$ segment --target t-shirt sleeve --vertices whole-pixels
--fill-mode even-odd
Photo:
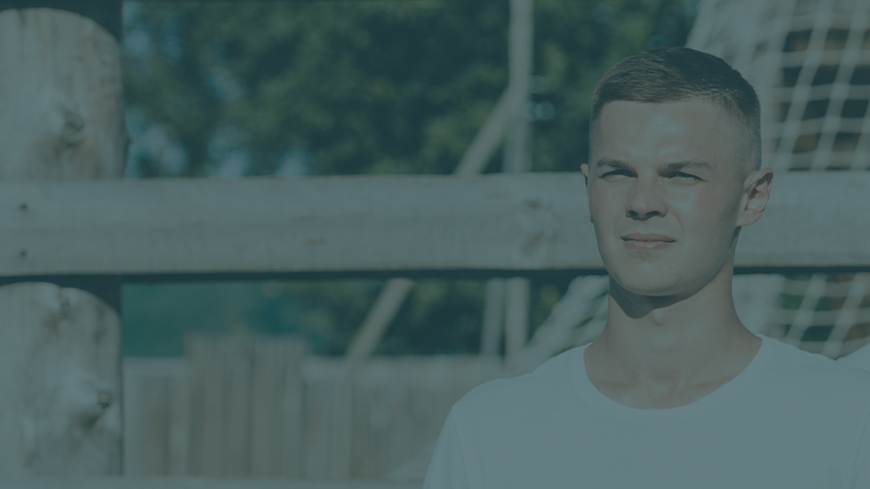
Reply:
[[[444,424],[431,459],[422,489],[468,489],[466,469],[459,433],[453,411],[451,411]]]

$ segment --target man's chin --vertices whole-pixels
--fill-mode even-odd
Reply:
[[[663,298],[681,295],[683,291],[680,282],[679,276],[666,274],[660,274],[644,276],[632,276],[629,280],[625,280],[618,275],[611,274],[611,287],[615,287],[621,290],[625,294]]]

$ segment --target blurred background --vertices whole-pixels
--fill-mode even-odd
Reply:
[[[483,279],[422,279],[415,282],[374,347],[363,373],[343,389],[338,368],[388,281],[339,277],[305,281],[124,284],[122,290],[126,395],[125,474],[281,475],[306,478],[374,478],[421,482],[435,438],[451,404],[476,384],[504,374],[505,335],[501,333],[505,298]],[[509,83],[510,1],[383,0],[379,1],[195,2],[124,1],[122,66],[127,127],[132,139],[123,176],[129,179],[207,177],[230,179],[263,176],[288,179],[311,176],[378,174],[451,175]],[[590,98],[598,78],[615,62],[642,49],[684,45],[696,15],[697,0],[534,1],[531,80],[525,116],[529,129],[526,172],[577,172],[586,158]],[[541,273],[526,283],[527,304],[520,347],[551,314],[568,289],[574,275]],[[287,375],[273,397],[298,393],[298,403],[267,399],[275,408],[263,417],[255,415],[261,396],[241,384]],[[501,147],[484,162],[482,173],[504,172],[506,156]],[[600,310],[595,307],[569,325],[586,324]],[[601,281],[588,301],[601,305]],[[274,433],[278,436],[257,435],[258,423]],[[245,406],[231,400],[239,396],[251,399]]]
[[[223,189],[221,181],[253,177],[325,185],[318,177],[365,175],[460,175],[509,172],[557,173],[558,182],[577,181],[577,199],[583,198],[578,169],[586,160],[591,93],[602,74],[618,60],[644,49],[685,45],[721,56],[754,84],[762,104],[763,161],[778,174],[773,196],[792,200],[777,220],[762,221],[764,228],[802,237],[799,244],[752,240],[755,226],[741,233],[741,245],[767,260],[737,270],[733,294],[739,317],[751,330],[836,359],[870,343],[870,268],[859,224],[867,200],[843,201],[870,184],[870,3],[859,0],[438,0],[131,1],[0,0],[0,65],[22,69],[0,71],[0,106],[19,109],[15,117],[0,117],[0,133],[12,149],[0,171],[4,180],[161,179],[148,191],[174,189],[166,180],[197,179],[206,188]],[[0,436],[0,473],[160,476],[269,477],[318,480],[375,479],[419,487],[443,421],[454,402],[482,381],[528,372],[559,352],[595,340],[606,320],[607,277],[599,267],[585,275],[536,265],[517,251],[529,276],[492,278],[493,270],[464,276],[465,255],[438,262],[450,270],[416,270],[412,281],[382,270],[405,270],[400,260],[366,274],[335,271],[298,275],[263,272],[220,275],[221,264],[185,276],[171,259],[185,255],[200,234],[159,227],[173,216],[135,216],[139,239],[116,257],[113,249],[129,217],[99,210],[104,222],[76,221],[108,197],[80,198],[85,188],[127,191],[144,186],[66,182],[67,201],[42,191],[52,183],[43,181],[10,205],[18,210],[0,220],[16,232],[0,243],[5,274],[0,289],[0,314],[11,314],[0,340],[12,354],[0,356],[0,387],[15,390],[0,400],[0,415],[19,436]],[[228,232],[242,234],[252,207],[251,222],[268,222],[269,208],[245,201]],[[498,211],[532,223],[517,235],[539,239],[535,219],[547,213],[506,206]],[[81,241],[39,254],[45,229]],[[49,212],[30,212],[42,205],[70,206],[71,225]],[[20,283],[46,270],[62,274],[55,284]],[[60,250],[81,261],[72,271],[50,261]],[[170,240],[164,255],[145,253],[153,237]],[[47,93],[14,77],[20,71],[27,80],[46,80]],[[116,335],[121,331],[123,377],[119,378]],[[132,264],[142,257],[170,262]],[[787,178],[811,170],[813,179]],[[481,188],[500,177],[474,180]],[[525,184],[540,176],[512,176]],[[30,105],[8,102],[29,95]],[[286,208],[275,204],[275,215],[287,216]],[[202,208],[223,204],[222,195]]]
[[[253,176],[292,177],[365,174],[451,174],[508,83],[509,2],[502,0],[383,0],[379,1],[195,2],[124,1],[123,68],[127,126],[132,140],[125,170],[125,178],[215,177],[232,179]],[[608,67],[625,56],[647,48],[684,45],[696,14],[697,0],[537,0],[534,7],[534,61],[528,117],[531,122],[531,172],[577,172],[586,158],[588,114],[593,86]],[[299,282],[124,285],[124,355],[138,357],[181,355],[185,333],[192,330],[234,333],[293,334],[303,337],[317,355],[342,355],[380,292],[382,281],[340,279]],[[419,280],[377,347],[377,355],[473,354],[480,351],[485,280]],[[573,277],[538,277],[531,282],[529,325],[532,332],[550,313]],[[502,172],[502,150],[487,164],[485,172]]]

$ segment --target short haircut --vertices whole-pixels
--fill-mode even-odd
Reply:
[[[590,125],[590,141],[604,106],[611,101],[628,101],[654,103],[676,102],[696,98],[708,100],[720,106],[745,129],[746,142],[742,154],[745,159],[754,163],[755,171],[761,168],[761,157],[760,103],[754,89],[739,73],[718,57],[688,48],[681,47],[649,50],[627,57],[608,70],[597,85],[593,97]]]

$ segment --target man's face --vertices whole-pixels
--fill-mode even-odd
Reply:
[[[737,226],[742,225],[740,209],[743,204],[744,162],[736,160],[742,153],[740,127],[718,106],[701,98],[669,103],[610,102],[604,106],[592,137],[590,165],[583,165],[582,170],[588,180],[587,189],[590,212],[602,258],[612,278],[627,291],[648,296],[690,295],[705,286],[730,263],[730,252]]]

